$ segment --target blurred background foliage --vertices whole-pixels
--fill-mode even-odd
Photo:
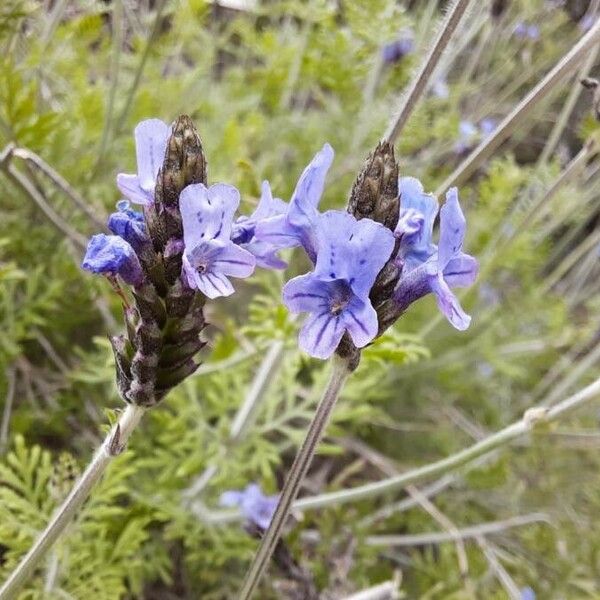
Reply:
[[[71,185],[87,212],[21,154],[1,154],[0,244],[0,580],[15,565],[91,455],[119,407],[107,334],[119,328],[120,301],[107,282],[80,271],[81,247],[119,200],[114,175],[134,170],[133,126],[142,118],[192,115],[202,135],[212,182],[224,181],[240,187],[245,213],[256,203],[262,179],[269,179],[276,194],[287,200],[303,167],[326,140],[337,150],[323,205],[342,208],[358,169],[385,129],[403,89],[434,35],[444,2],[380,0],[280,0],[232,3],[200,0],[5,0],[0,7],[0,149],[12,145],[36,153]],[[600,359],[599,162],[593,151],[566,178],[565,167],[597,133],[590,92],[578,87],[579,72],[561,86],[460,191],[468,222],[467,250],[482,260],[480,282],[462,297],[474,320],[468,333],[457,333],[438,314],[432,297],[417,303],[384,338],[365,352],[362,365],[345,390],[302,495],[353,487],[443,457],[519,418],[531,406],[554,403],[598,376]],[[220,524],[211,518],[221,492],[255,481],[272,494],[279,488],[326,377],[324,365],[297,352],[296,326],[278,300],[282,282],[307,267],[296,255],[287,273],[262,273],[238,287],[236,296],[210,304],[210,349],[200,370],[149,416],[21,598],[234,598],[256,542],[239,523]],[[600,598],[600,436],[598,407],[590,406],[565,422],[421,489],[428,501],[415,489],[304,513],[287,536],[293,556],[327,598],[339,598],[402,574],[401,597],[425,599],[502,598]],[[501,119],[579,38],[598,2],[476,2],[436,72],[436,86],[420,105],[396,147],[402,175],[418,176],[433,191],[483,135],[482,121]],[[374,536],[449,530],[535,513],[540,521],[460,544],[374,546]],[[265,356],[279,343],[254,419],[235,440],[229,428]],[[260,598],[301,598],[296,581],[274,566]],[[382,60],[383,46],[412,31],[413,50],[391,64]],[[14,180],[15,169],[37,194],[38,203]],[[478,130],[466,141],[460,130],[466,120]],[[214,476],[203,486],[197,480],[208,468]],[[595,73],[596,48],[586,65]]]

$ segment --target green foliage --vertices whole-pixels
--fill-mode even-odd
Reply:
[[[156,25],[158,3],[114,3],[6,1],[0,8],[0,150],[10,143],[35,151],[73,186],[102,221],[119,198],[113,176],[135,169],[132,129],[139,119],[155,116],[169,121],[184,112],[198,123],[208,158],[210,181],[226,181],[241,188],[244,214],[255,207],[262,179],[270,179],[275,195],[288,200],[303,167],[326,140],[337,150],[323,202],[324,208],[343,207],[357,170],[382,133],[436,28],[438,2],[287,0],[260,2],[254,11],[229,10],[201,0],[166,2]],[[557,152],[539,163],[540,153],[571,89],[566,84],[459,190],[468,222],[467,250],[481,260],[480,282],[460,297],[474,321],[468,332],[457,333],[439,316],[433,297],[416,302],[393,328],[364,351],[361,364],[344,389],[302,495],[339,490],[374,481],[448,455],[520,417],[526,409],[545,400],[554,403],[598,376],[599,245],[597,156],[549,195],[566,164],[597,131],[587,92],[564,125]],[[21,599],[234,598],[256,543],[239,522],[215,524],[220,493],[257,481],[268,493],[277,493],[328,377],[328,366],[297,351],[298,324],[280,303],[281,283],[309,268],[298,252],[288,251],[286,273],[261,272],[230,298],[210,303],[208,341],[201,368],[145,420],[62,539],[21,594]],[[107,282],[80,271],[81,248],[62,234],[1,168],[2,216],[0,227],[0,423],[7,422],[7,439],[0,438],[0,577],[4,579],[40,531],[120,409],[107,335],[119,329],[121,302]],[[539,598],[597,598],[600,567],[597,420],[593,408],[562,424],[539,432],[470,469],[464,469],[430,501],[458,528],[530,512],[546,512],[554,524],[539,523],[489,536],[499,562],[518,587],[533,586]],[[564,12],[538,0],[518,0],[500,21],[490,21],[487,3],[477,3],[436,76],[447,76],[449,97],[426,94],[395,147],[402,175],[418,176],[433,191],[460,162],[455,150],[460,120],[501,119],[573,44],[580,33]],[[477,543],[465,542],[470,573],[462,577],[454,543],[408,548],[372,548],[370,534],[411,534],[444,529],[421,505],[391,511],[403,492],[305,512],[286,537],[293,555],[333,599],[391,578],[400,568],[403,598],[505,598],[505,589]],[[86,237],[98,227],[38,170],[14,156],[11,164],[28,178],[60,218]],[[273,343],[282,349],[260,390],[255,411],[241,435],[232,440],[231,425]],[[404,28],[414,28],[417,52],[392,65],[381,65],[380,47]],[[293,597],[286,575],[274,568],[260,598]],[[541,24],[541,40],[520,42],[512,34],[517,20]],[[188,491],[207,470],[215,473],[192,500]]]

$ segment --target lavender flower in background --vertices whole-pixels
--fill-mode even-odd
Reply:
[[[114,235],[96,234],[90,239],[81,267],[93,273],[116,276],[120,276],[124,282],[134,286],[140,286],[145,278],[138,258],[132,246],[119,236]]]
[[[338,346],[343,335],[347,332],[358,349],[372,341],[378,333],[378,318],[369,298],[369,293],[378,274],[387,261],[394,247],[394,238],[392,232],[380,224],[366,218],[358,221],[350,214],[340,211],[328,211],[319,218],[317,229],[318,253],[314,272],[291,279],[283,288],[283,301],[291,312],[309,312],[299,337],[300,347],[313,357],[325,359],[331,356]]]
[[[226,507],[239,507],[244,517],[251,523],[264,530],[267,529],[277,506],[279,495],[267,496],[262,493],[260,486],[256,484],[249,484],[243,491],[227,491],[222,494],[219,501],[220,505]]]
[[[231,241],[232,223],[234,214],[240,202],[240,196],[238,190],[232,186],[224,184],[216,184],[208,188],[202,183],[187,186],[180,194],[180,207],[183,225],[184,240],[183,269],[188,285],[193,289],[198,289],[209,298],[232,295],[234,289],[227,276],[245,278],[252,274],[257,260],[252,254]]]
[[[267,269],[284,269],[288,264],[275,255],[279,247],[269,242],[261,241],[256,238],[256,226],[263,220],[286,213],[288,206],[283,200],[273,197],[269,182],[263,180],[261,197],[256,209],[249,217],[243,216],[239,217],[233,225],[231,241],[245,249],[255,256],[257,266]]]
[[[447,82],[443,79],[436,79],[432,85],[431,89],[431,93],[436,97],[440,99],[447,99],[449,96],[449,88]]]
[[[531,587],[527,586],[528,587],[525,587],[520,590],[521,600],[536,600],[536,595],[534,591]]]
[[[523,40],[530,40],[535,41],[539,39],[540,33],[539,26],[531,24],[527,24],[526,22],[520,21],[515,26],[513,30],[513,35],[517,38]]]
[[[394,298],[399,307],[405,308],[428,293],[434,293],[439,308],[453,326],[461,331],[469,327],[471,318],[464,312],[451,288],[469,286],[475,281],[478,270],[477,260],[461,251],[466,229],[466,222],[459,204],[457,189],[453,188],[446,194],[446,202],[440,212],[440,232],[439,247],[431,242],[431,228],[435,214],[432,201],[436,199],[424,193],[421,185],[416,185],[414,178],[407,181],[403,179],[400,183],[401,195],[404,211],[412,211],[414,216],[411,220],[411,229],[399,225],[406,222],[402,215],[396,233],[400,240],[400,248],[397,260],[403,270],[397,287],[394,292]],[[421,223],[420,229],[415,231],[414,226]]]
[[[130,203],[126,200],[122,200],[117,203],[117,212],[111,214],[108,219],[108,228],[113,234],[117,235],[129,243],[133,248],[137,250],[146,244],[150,243],[150,239],[147,230],[143,213],[130,209]]]
[[[383,61],[388,64],[392,64],[397,62],[414,51],[415,48],[414,35],[412,31],[407,29],[400,32],[398,37],[394,40],[384,45],[381,51]]]
[[[317,209],[324,187],[326,174],[333,160],[334,154],[332,147],[326,143],[305,169],[299,179],[286,212],[263,220],[256,225],[254,236],[255,241],[267,243],[278,250],[302,245],[314,264],[316,260],[316,246],[315,231],[319,213]]]
[[[171,128],[165,123],[158,119],[149,119],[139,123],[134,131],[137,161],[137,175],[121,174],[117,175],[117,184],[122,193],[130,200],[135,203],[146,205],[154,203],[154,193],[157,176],[165,155],[168,139],[171,133]]]
[[[459,138],[455,145],[455,152],[458,154],[462,154],[467,151],[473,146],[478,134],[478,129],[471,121],[463,120],[459,124]]]
[[[588,13],[589,14],[584,15],[582,19],[578,22],[578,26],[581,31],[585,33],[596,23],[597,17],[593,15]]]
[[[497,120],[491,117],[486,117],[480,121],[479,126],[479,130],[483,138],[488,136],[496,130],[497,126]]]

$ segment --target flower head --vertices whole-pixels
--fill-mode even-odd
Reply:
[[[231,295],[234,290],[227,276],[245,278],[253,273],[256,261],[252,254],[231,241],[232,220],[240,201],[239,191],[232,186],[224,184],[216,184],[208,188],[202,183],[187,186],[182,192],[179,200],[183,225],[184,244],[185,248],[183,256],[183,270],[189,286],[200,291],[210,298]]]
[[[286,212],[263,220],[256,225],[255,232],[255,240],[268,243],[279,249],[288,248],[302,245],[313,262],[316,260],[316,244],[315,231],[319,213],[317,209],[324,187],[326,174],[333,160],[334,153],[332,147],[326,143],[301,174],[289,204]]]
[[[314,271],[290,280],[283,289],[283,300],[291,312],[309,312],[308,317],[301,331],[299,340],[301,348],[316,358],[328,358],[336,349],[344,333],[348,333],[357,348],[363,347],[374,339],[378,331],[377,315],[369,299],[369,293],[378,274],[387,261],[394,247],[394,238],[392,232],[380,224],[366,218],[358,221],[350,214],[340,211],[329,211],[320,216],[317,227],[317,259]]]
[[[525,587],[520,590],[520,594],[521,600],[536,600],[536,596],[535,592],[531,587],[527,586],[528,587]]]
[[[282,269],[288,266],[286,262],[275,255],[279,247],[269,242],[258,240],[255,235],[257,225],[264,220],[275,216],[282,215],[287,211],[287,204],[279,198],[274,198],[268,181],[263,181],[261,197],[256,209],[249,217],[243,216],[238,218],[233,225],[231,240],[255,256],[257,266],[268,269]]]
[[[278,503],[279,495],[267,496],[262,493],[259,485],[255,484],[249,484],[243,491],[227,491],[222,494],[219,502],[221,506],[230,507],[239,507],[245,518],[251,523],[256,525],[265,531],[269,525]]]
[[[132,246],[119,236],[114,235],[96,234],[90,240],[81,267],[91,272],[116,276],[119,275],[126,283],[136,286],[140,286],[144,279],[144,275],[138,258]]]
[[[438,246],[432,243],[431,238],[432,225],[437,211],[437,201],[431,196],[424,194],[419,198],[415,195],[411,196],[415,212],[422,211],[423,227],[416,233],[401,237],[398,259],[403,265],[402,275],[394,294],[397,305],[405,308],[419,298],[431,292],[435,295],[439,308],[453,326],[460,330],[468,328],[471,319],[463,310],[450,288],[469,286],[474,282],[478,271],[478,263],[473,257],[461,252],[466,228],[466,221],[459,204],[457,188],[451,188],[446,196],[446,202],[440,211],[440,237]],[[410,185],[422,193],[422,186],[417,187],[412,181]],[[421,210],[417,207],[421,202]],[[406,186],[401,183],[401,189]]]
[[[130,203],[126,200],[122,200],[117,203],[117,212],[110,214],[108,221],[108,228],[113,234],[117,235],[126,241],[135,249],[139,248],[150,241],[147,230],[144,215],[140,212],[130,209]]]
[[[167,124],[158,119],[149,119],[139,123],[135,129],[135,136],[137,163],[137,174],[118,174],[117,179],[117,184],[122,193],[130,200],[135,203],[146,205],[153,204],[156,179],[164,158],[171,129]]]
[[[513,33],[517,38],[524,40],[528,39],[534,41],[538,39],[540,34],[539,26],[530,24],[520,21],[515,26]]]
[[[413,31],[405,30],[400,33],[398,38],[384,45],[381,49],[383,61],[389,64],[397,62],[414,51],[415,44]]]

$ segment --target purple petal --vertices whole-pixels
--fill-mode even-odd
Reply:
[[[143,214],[129,208],[129,202],[122,201],[117,204],[118,211],[109,216],[107,225],[110,231],[114,234],[119,236],[129,243],[134,249],[138,249],[145,245],[150,243]]]
[[[400,220],[395,232],[397,237],[401,237],[401,254],[405,261],[417,264],[425,261],[434,253],[435,249],[432,240],[433,226],[438,209],[438,202],[433,195],[425,193],[422,185],[418,179],[410,177],[404,177],[399,179],[400,197]],[[422,215],[422,225],[418,231],[412,234],[405,233],[402,228],[406,226],[406,218],[410,217],[413,224],[417,224],[415,213]]]
[[[386,263],[394,247],[395,242],[393,233],[382,225],[366,218],[359,220],[344,211],[328,211],[320,216],[318,224],[318,254],[315,275],[324,281],[344,280],[350,285],[355,294],[362,298],[367,297],[378,273]]]
[[[203,183],[188,185],[180,194],[180,209],[182,217],[184,234],[184,242],[187,250],[191,249],[195,246],[209,240],[230,240],[233,216],[240,202],[239,192],[232,186],[224,184],[215,184],[208,189]]]
[[[250,217],[250,219],[257,221],[277,215],[286,213],[288,206],[283,200],[273,197],[269,182],[266,180],[262,182],[261,193],[261,197],[257,206],[257,207]]]
[[[339,316],[333,316],[328,310],[323,312],[309,315],[300,332],[299,339],[299,344],[300,348],[315,358],[326,359],[332,355],[339,343],[345,330],[342,324]]]
[[[82,262],[82,268],[94,273],[103,274],[119,275],[126,283],[136,286],[143,282],[144,276],[138,258],[130,244],[120,237],[113,235],[98,234],[92,237],[89,241],[85,256]]]
[[[226,275],[241,278],[245,278],[249,276],[255,271],[256,260],[252,254],[246,250],[230,242],[218,254],[212,264],[214,269]]]
[[[378,332],[378,320],[376,312],[367,298],[364,302],[355,296],[342,313],[344,324],[354,343],[358,348],[362,348],[372,341],[376,336]]]
[[[148,192],[153,192],[157,175],[160,168],[164,160],[168,139],[172,129],[165,123],[158,119],[148,119],[139,123],[135,129],[136,150],[138,175],[141,188]]]
[[[185,252],[182,259],[183,272],[187,280],[189,286],[193,289],[197,289],[209,298],[212,299],[233,294],[234,290],[233,286],[227,278],[222,272],[216,271],[210,266],[204,272],[199,272],[196,265],[190,259]]]
[[[439,308],[449,321],[456,329],[461,331],[466,330],[469,326],[471,321],[471,317],[465,313],[456,297],[450,289],[440,273],[436,276],[431,276],[431,289],[435,296]]]
[[[457,187],[449,190],[446,195],[446,202],[442,207],[440,211],[440,235],[438,253],[438,267],[440,271],[443,271],[451,259],[455,258],[461,252],[466,228],[466,221],[459,204]]]
[[[461,287],[468,287],[474,283],[478,274],[478,262],[474,257],[460,252],[458,256],[450,260],[443,271],[443,276],[445,280],[450,288]]]
[[[141,188],[139,179],[137,175],[123,174],[117,174],[117,186],[126,198],[135,203],[145,205],[149,205],[153,203],[154,199],[153,193],[150,193]]]
[[[296,313],[304,312],[319,313],[330,310],[330,297],[328,286],[315,277],[314,273],[309,273],[304,275],[296,277],[287,282],[284,287],[282,293],[284,303],[291,312]]]
[[[256,258],[256,266],[266,269],[275,270],[285,269],[288,265],[285,261],[279,258],[276,254],[279,250],[279,248],[266,242],[257,241],[253,241],[242,245],[242,247],[249,251]]]
[[[324,187],[326,175],[332,163],[334,156],[334,152],[331,146],[326,143],[323,147],[315,156],[300,176],[291,200],[288,215],[289,222],[294,226],[302,228],[311,226],[315,217],[315,212],[320,200]]]
[[[222,493],[219,499],[219,505],[226,507],[236,507],[240,505],[242,501],[243,497],[243,493],[239,491],[232,490]]]

